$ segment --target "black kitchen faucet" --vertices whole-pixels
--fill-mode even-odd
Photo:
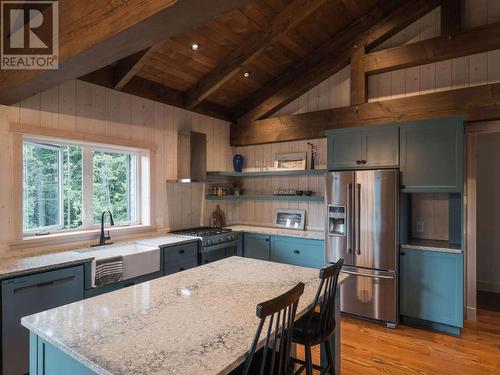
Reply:
[[[101,218],[101,228],[100,235],[99,246],[101,246],[106,244],[106,241],[111,239],[109,232],[109,229],[107,236],[105,236],[104,229],[104,221],[106,213],[109,213],[110,219],[110,225],[113,226],[114,226],[114,222],[112,213],[108,210],[103,212]]]

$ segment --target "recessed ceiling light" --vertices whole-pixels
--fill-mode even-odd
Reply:
[[[198,51],[199,49],[199,44],[195,43],[194,42],[191,46],[191,49],[194,51]]]
[[[243,73],[243,77],[247,78],[250,77],[251,73],[248,71],[246,71]]]

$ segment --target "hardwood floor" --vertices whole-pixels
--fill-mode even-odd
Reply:
[[[460,338],[402,325],[394,331],[378,325],[346,317],[342,317],[342,375],[484,375],[500,374],[500,313],[480,309],[477,322],[466,322]],[[319,357],[319,353],[316,349],[314,357],[316,362]]]

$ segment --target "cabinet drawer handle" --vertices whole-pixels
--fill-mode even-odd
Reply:
[[[357,160],[356,162],[358,165],[361,164],[361,160]]]
[[[407,187],[404,185],[400,185],[400,189],[404,189]]]
[[[300,251],[298,250],[294,250],[293,253],[296,254],[300,254]]]
[[[361,160],[361,164],[365,164],[368,162],[365,160]]]
[[[184,267],[180,267],[179,270],[179,271],[183,271],[186,269]]]
[[[61,279],[53,280],[36,284],[22,287],[14,289],[13,293],[15,294],[22,293],[26,292],[32,289],[38,288],[42,288],[59,285],[64,283],[71,282],[74,278],[75,280],[75,276],[70,276]]]
[[[401,256],[405,256],[407,254],[404,252],[400,252],[400,253]]]
[[[267,242],[269,242],[269,239],[267,238],[264,240]]]
[[[185,252],[185,250],[179,250],[178,254],[179,253],[180,254],[184,254]]]

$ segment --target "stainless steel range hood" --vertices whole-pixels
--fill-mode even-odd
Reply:
[[[178,132],[177,159],[177,179],[169,182],[191,183],[192,182],[203,182],[206,180],[207,166],[207,155],[206,134],[194,132]]]

